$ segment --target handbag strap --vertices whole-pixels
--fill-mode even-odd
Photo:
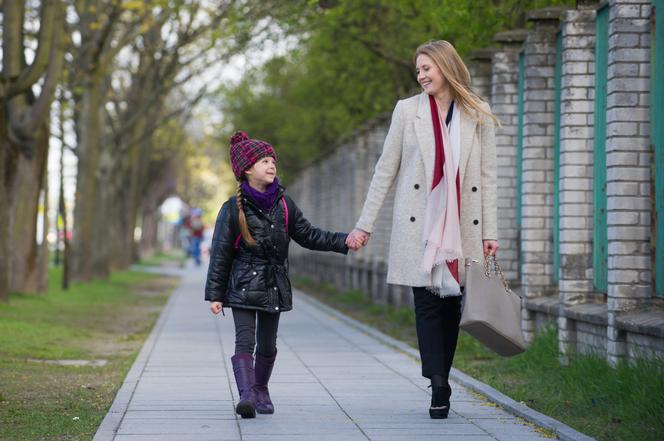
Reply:
[[[484,263],[484,271],[487,278],[491,278],[491,268],[493,268],[493,272],[500,278],[504,287],[507,292],[512,292],[512,291],[495,256],[493,255],[485,256]]]

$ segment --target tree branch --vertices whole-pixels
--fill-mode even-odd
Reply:
[[[41,7],[40,24],[36,54],[32,63],[28,68],[23,70],[15,82],[10,87],[6,96],[10,98],[25,91],[41,78],[48,65],[51,54],[51,48],[55,41],[51,38],[54,34],[54,29],[62,26],[64,6],[60,0],[44,0]]]

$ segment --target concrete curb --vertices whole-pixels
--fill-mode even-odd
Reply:
[[[158,319],[126,376],[111,405],[106,415],[102,421],[95,434],[93,441],[113,441],[117,433],[117,431],[124,417],[139,380],[155,345],[156,341],[173,306],[177,291],[177,287],[169,298]],[[168,271],[147,270],[143,267],[132,267],[132,270],[142,271],[173,276],[178,274]]]
[[[484,396],[491,401],[499,405],[509,412],[556,434],[561,441],[595,441],[595,439],[575,430],[561,422],[534,410],[525,405],[510,398],[502,393],[456,369],[453,367],[449,377],[454,381]],[[373,337],[381,342],[413,357],[419,361],[419,352],[410,346],[356,320],[345,315],[301,291],[294,289],[300,298],[333,316],[339,320]]]

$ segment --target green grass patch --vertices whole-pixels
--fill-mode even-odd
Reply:
[[[566,366],[560,365],[556,330],[551,327],[542,330],[525,353],[509,358],[500,357],[488,350],[466,333],[461,332],[454,363],[455,367],[513,398],[582,432],[601,440],[661,441],[664,437],[664,361],[639,361],[631,364],[623,363],[612,369],[602,357],[589,355],[575,355]],[[357,292],[340,293],[329,285],[321,287],[308,278],[293,277],[294,285],[340,311],[416,348],[417,344],[414,310],[407,308],[396,308],[389,305],[372,305],[367,296]]]
[[[179,266],[183,267],[186,263],[187,257],[185,250],[181,249],[173,249],[166,251],[161,251],[157,252],[151,256],[141,258],[139,262],[140,265],[155,266],[160,266],[164,265],[169,266]]]
[[[112,275],[109,280],[73,285],[69,291],[61,290],[60,270],[55,269],[50,272],[49,292],[45,294],[11,294],[9,304],[0,304],[0,440],[90,440],[106,413],[118,389],[176,282],[176,279],[136,272],[122,272]],[[72,360],[105,360],[107,364],[101,367],[52,365],[47,361]]]

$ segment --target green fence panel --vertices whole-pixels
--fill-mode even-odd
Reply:
[[[605,6],[598,10],[596,22],[595,75],[594,140],[594,226],[593,249],[593,264],[594,284],[597,291],[606,293],[608,289],[607,197],[606,192],[606,120],[607,96],[608,46],[608,28],[609,8]]]
[[[558,283],[559,279],[560,243],[560,237],[559,230],[560,226],[559,201],[560,157],[560,141],[561,119],[561,101],[562,59],[562,32],[559,32],[556,37],[556,57],[554,75],[554,165],[553,200],[553,281]]]
[[[655,222],[653,228],[654,236],[653,241],[655,249],[654,277],[656,295],[664,296],[664,125],[663,121],[664,113],[664,0],[654,0],[653,5],[655,9],[651,55],[651,107],[651,138],[653,146],[654,160],[652,171],[654,175],[655,191],[654,199],[655,203],[654,212]]]
[[[518,238],[517,242],[518,258],[518,267],[520,273],[522,264],[521,247],[522,221],[522,171],[523,149],[523,135],[524,113],[524,100],[525,78],[525,54],[521,50],[518,60],[518,82],[517,86],[518,98],[517,141],[517,230]]]

